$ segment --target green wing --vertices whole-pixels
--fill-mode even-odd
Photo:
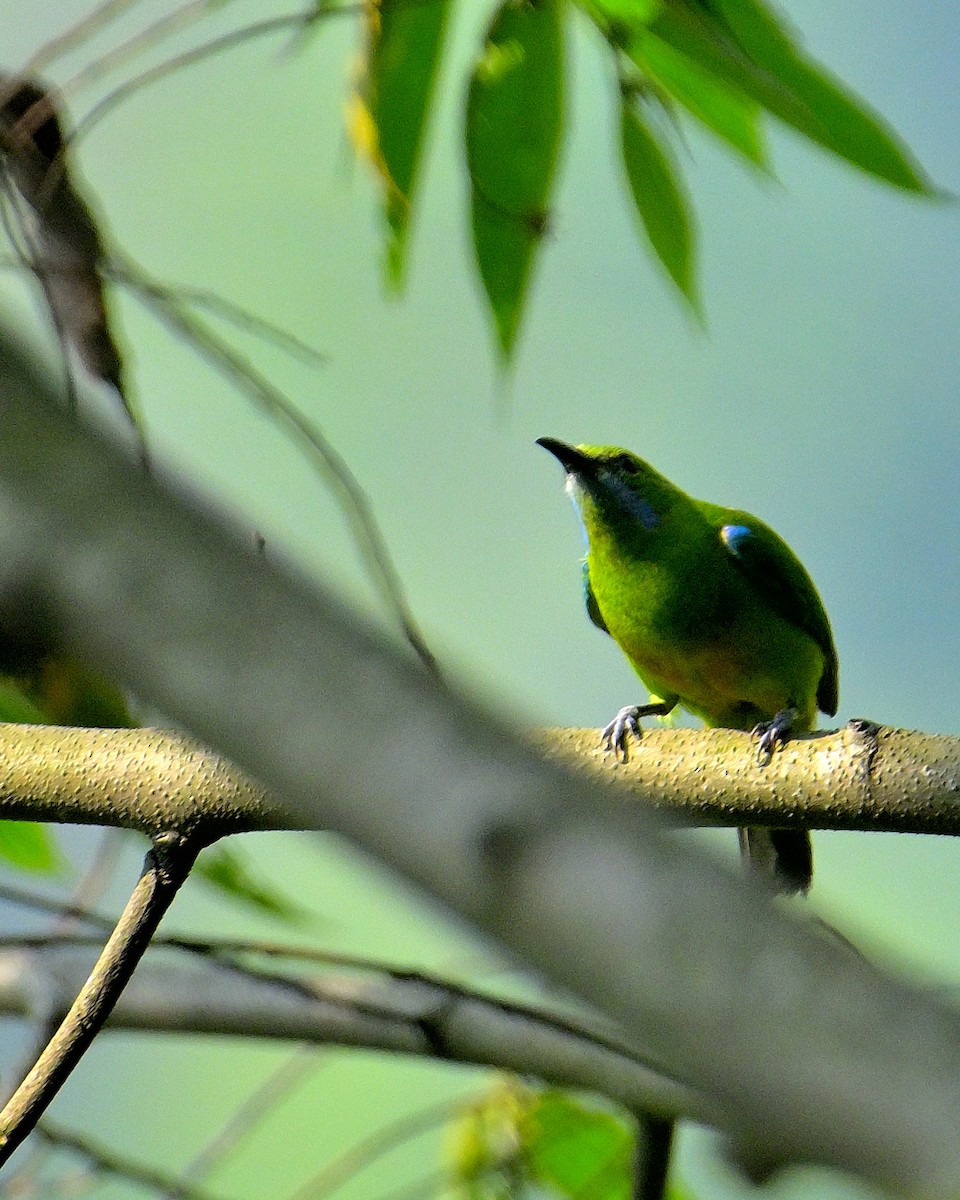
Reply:
[[[609,632],[599,608],[590,580],[588,563],[586,559],[582,562],[584,596],[587,613],[594,625],[604,632]]]
[[[824,670],[818,685],[817,700],[819,708],[828,715],[835,715],[838,705],[838,660],[828,617],[810,576],[788,545],[770,528],[750,514],[697,501],[700,509],[718,531],[722,544],[749,583],[769,606],[784,619],[809,634],[822,649],[825,659]]]

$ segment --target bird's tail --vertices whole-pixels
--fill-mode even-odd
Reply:
[[[809,833],[802,830],[750,827],[739,830],[741,852],[752,868],[771,881],[780,894],[805,893],[811,885],[813,870],[812,847]]]

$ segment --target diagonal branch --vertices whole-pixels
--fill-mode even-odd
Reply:
[[[141,876],[111,936],[60,1025],[34,1065],[0,1112],[0,1167],[6,1162],[30,1132],[96,1037],[147,948],[155,930],[189,872],[203,843],[174,834],[157,838],[146,857]]]
[[[100,1142],[53,1122],[41,1121],[35,1131],[45,1142],[81,1157],[99,1174],[115,1177],[125,1182],[134,1182],[153,1193],[161,1194],[168,1200],[217,1200],[213,1193],[110,1148]]]

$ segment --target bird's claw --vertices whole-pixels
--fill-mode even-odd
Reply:
[[[618,760],[625,763],[628,759],[628,746],[630,733],[638,740],[643,736],[640,724],[641,707],[636,705],[623,707],[601,733],[603,749],[608,752],[612,751]]]
[[[758,738],[757,761],[759,765],[765,765],[770,762],[778,747],[783,746],[788,739],[788,735],[797,715],[797,709],[790,708],[779,711],[770,721],[758,723],[751,732],[752,737]]]

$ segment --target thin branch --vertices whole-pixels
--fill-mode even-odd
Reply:
[[[113,1010],[104,1030],[216,1035],[356,1047],[467,1065],[507,1070],[552,1084],[599,1092],[633,1110],[644,1107],[665,1115],[683,1115],[710,1121],[711,1107],[703,1098],[665,1077],[613,1031],[581,1018],[565,1017],[530,1004],[484,995],[461,985],[394,976],[386,969],[373,980],[346,975],[269,976],[253,969],[196,961],[187,967],[164,961],[170,953],[153,946]],[[90,941],[77,936],[6,937],[0,955],[0,1013],[12,1016],[28,1015],[35,1002],[38,980],[45,983],[44,1007],[55,1013],[64,1011],[86,968],[87,958],[76,953]]]
[[[102,0],[102,3],[78,21],[42,45],[26,64],[23,71],[23,75],[34,75],[45,69],[48,64],[65,53],[76,48],[126,10],[134,6],[139,0]]]
[[[180,1177],[182,1183],[196,1184],[210,1174],[249,1138],[258,1125],[269,1115],[292,1090],[300,1086],[308,1076],[317,1070],[319,1054],[315,1047],[302,1044],[291,1055],[243,1100],[236,1110],[183,1170]],[[162,1200],[177,1200],[176,1193],[166,1192]]]
[[[674,1140],[675,1124],[673,1120],[646,1113],[634,1113],[636,1127],[631,1200],[663,1200],[667,1193],[667,1185]]]
[[[122,849],[127,844],[123,831],[107,828],[100,837],[89,865],[75,887],[70,898],[60,911],[57,928],[72,927],[78,923],[91,923],[93,906],[97,903],[111,883],[118,866]]]
[[[91,129],[113,109],[144,88],[190,66],[241,45],[251,40],[297,29],[304,29],[324,16],[355,14],[363,10],[363,3],[337,7],[325,7],[311,5],[297,12],[255,22],[217,37],[208,42],[192,48],[142,72],[119,86],[96,103],[75,126],[70,138],[71,145],[89,133]]]
[[[108,934],[114,926],[115,922],[106,916],[95,912],[85,905],[78,904],[73,901],[56,899],[48,895],[7,883],[0,883],[0,901],[18,905],[54,915],[61,920],[91,925]]]
[[[36,1132],[48,1144],[71,1152],[86,1160],[97,1172],[138,1184],[153,1191],[162,1193],[172,1200],[217,1200],[214,1194],[131,1157],[108,1148],[102,1143],[45,1119],[37,1123]]]
[[[151,286],[165,292],[175,301],[205,310],[244,332],[250,333],[281,350],[290,357],[312,367],[324,366],[329,362],[329,355],[313,346],[290,332],[246,308],[211,290],[163,283],[154,280]],[[121,272],[115,273],[108,267],[103,273],[122,283],[127,282]]]
[[[100,55],[63,85],[63,94],[71,94],[100,80],[106,73],[120,65],[135,58],[145,50],[155,47],[174,34],[179,33],[190,25],[224,4],[211,0],[187,0]]]
[[[281,957],[326,967],[346,967],[350,972],[376,977],[377,985],[350,983],[349,999],[364,1016],[394,1020],[400,1010],[415,1019],[418,1030],[439,1057],[451,1057],[447,1043],[450,1019],[459,1005],[493,1006],[504,1020],[532,1021],[562,1038],[585,1039],[593,1046],[637,1059],[635,1049],[624,1040],[623,1034],[596,1020],[477,991],[476,987],[422,971],[399,968],[368,958],[332,953],[294,945],[282,948],[252,940],[204,940],[157,936],[150,943],[153,950],[171,949],[183,951],[249,981],[273,985],[312,1001],[323,995],[343,996],[341,977],[336,977],[332,994],[324,991],[330,976],[296,975],[265,969],[250,962],[260,957]],[[101,946],[96,934],[54,931],[0,935],[0,950],[25,949],[48,952],[69,947]],[[388,980],[385,1004],[380,1003],[378,987]],[[416,1013],[409,1007],[417,999]],[[489,1065],[500,1065],[495,1057]]]
[[[375,1130],[357,1142],[322,1168],[289,1195],[288,1200],[326,1200],[368,1166],[412,1139],[434,1130],[454,1118],[465,1104],[475,1102],[476,1097],[468,1095],[407,1113]]]
[[[158,925],[191,868],[202,843],[174,834],[157,838],[146,856],[141,876],[114,931],[68,1013],[35,1064],[0,1113],[0,1168],[23,1142],[98,1034],[147,948]]]
[[[430,675],[438,681],[441,677],[439,666],[415,620],[406,598],[403,582],[391,556],[367,495],[345,460],[319,429],[305,417],[286,395],[257,370],[245,357],[225,343],[129,261],[122,264],[122,276],[129,289],[159,316],[160,320],[195,348],[197,352],[292,435],[322,477],[337,495],[342,509],[350,521],[362,558],[386,606],[393,612],[405,637]]]

